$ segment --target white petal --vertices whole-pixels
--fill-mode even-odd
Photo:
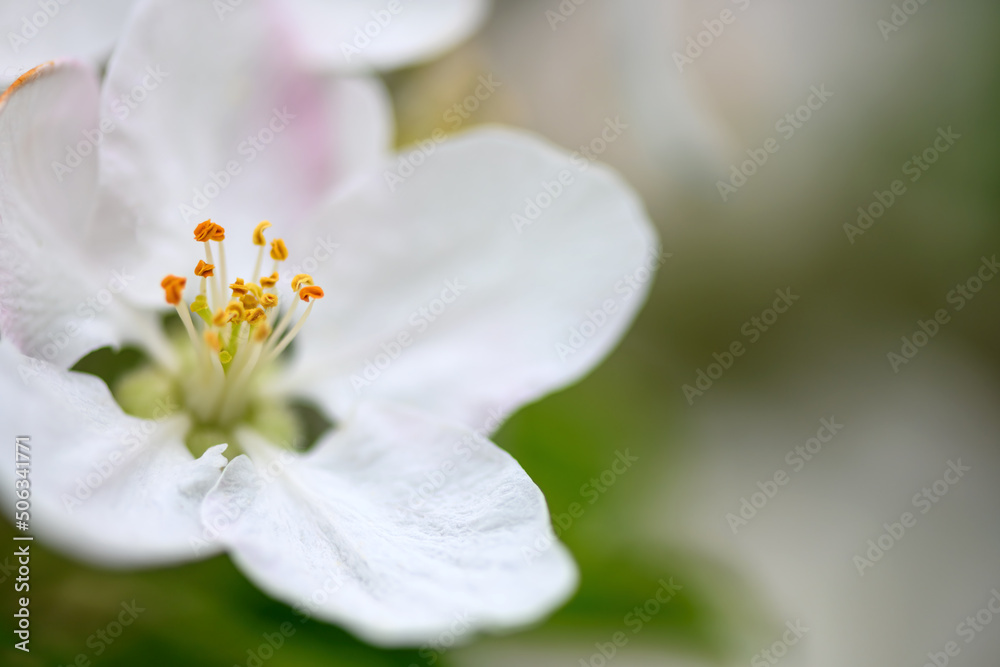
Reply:
[[[69,166],[65,164],[66,147],[85,140],[85,133],[97,127],[98,91],[96,75],[87,67],[68,62],[42,66],[25,75],[0,98],[0,258],[0,333],[23,352],[65,367],[90,350],[117,341],[107,317],[113,298],[113,272],[93,268],[77,248],[85,241],[83,231],[93,206],[97,179],[96,163],[92,160]]]
[[[607,168],[571,157],[521,133],[488,129],[455,138],[442,145],[392,193],[380,172],[354,194],[335,203],[322,218],[339,246],[331,261],[300,265],[315,268],[316,281],[327,291],[302,332],[294,373],[288,376],[287,389],[308,393],[334,415],[346,413],[359,399],[384,398],[415,406],[476,428],[582,376],[602,359],[623,334],[645,297],[659,253],[655,234],[632,190]],[[524,212],[529,198],[547,206],[533,223]]]
[[[306,56],[321,65],[354,70],[369,68],[389,69],[430,59],[452,48],[473,33],[487,17],[490,0],[393,0],[290,0],[287,5],[295,20],[297,33]]]
[[[96,65],[98,61],[109,53],[127,18],[133,0],[68,1],[64,0],[5,0],[0,5],[0,33],[3,37],[0,47],[0,83],[6,84],[30,69],[46,61],[68,57],[79,58]]]
[[[226,461],[220,444],[195,461],[181,441],[184,418],[173,417],[153,422],[124,415],[101,380],[92,376],[56,369],[46,363],[19,355],[8,342],[0,342],[0,382],[4,399],[0,404],[0,421],[5,427],[4,439],[10,444],[16,435],[30,436],[30,532],[72,555],[104,565],[129,566],[188,560],[216,552],[218,548],[201,527],[199,511],[202,498],[217,480]],[[13,512],[15,473],[10,468],[0,482],[7,511]]]
[[[111,192],[101,207],[126,209],[125,228],[137,222],[137,282],[153,300],[162,301],[158,283],[165,273],[188,271],[202,255],[190,232],[197,223],[210,217],[227,229],[229,277],[251,273],[257,249],[249,242],[254,225],[265,218],[275,224],[274,235],[283,236],[335,186],[386,154],[391,138],[390,112],[381,84],[371,79],[344,79],[306,72],[295,65],[293,37],[287,34],[272,6],[260,0],[246,0],[230,13],[216,15],[218,4],[194,0],[156,0],[141,5],[111,60],[103,94],[103,115],[112,128],[103,140],[101,177]],[[115,215],[97,215],[110,234],[122,233],[107,220]]]
[[[564,600],[576,585],[576,569],[566,550],[554,539],[543,495],[511,457],[485,439],[476,439],[471,432],[396,409],[367,405],[307,456],[279,458],[269,445],[245,438],[254,462],[242,456],[232,462],[204,503],[204,523],[224,527],[219,536],[240,568],[264,590],[316,617],[342,624],[369,641],[381,644],[420,643],[450,630],[460,635],[534,622]]]
[[[84,139],[84,132],[97,126],[98,120],[98,83],[95,73],[86,66],[66,61],[39,67],[23,77],[0,98],[0,127],[4,140],[0,145],[0,167],[3,171],[3,200],[5,217],[16,216],[20,225],[42,230],[32,230],[50,236],[75,235],[94,200],[97,172],[94,161],[86,161],[78,167],[55,168],[53,162],[64,163],[67,146]]]

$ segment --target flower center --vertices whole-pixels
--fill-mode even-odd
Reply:
[[[296,274],[291,280],[291,304],[284,308],[278,288],[279,266],[289,255],[282,239],[271,240],[269,255],[274,264],[269,276],[260,275],[267,243],[265,233],[271,224],[264,220],[253,230],[252,243],[259,247],[255,267],[248,281],[239,276],[230,284],[227,277],[224,228],[208,219],[194,229],[194,241],[204,244],[205,260],[199,260],[192,273],[200,280],[200,291],[190,304],[183,297],[188,278],[170,274],[161,281],[167,303],[174,306],[187,335],[178,344],[182,361],[178,375],[171,377],[162,371],[146,369],[132,373],[114,391],[124,409],[139,415],[152,396],[166,392],[176,395],[193,423],[187,437],[188,446],[196,456],[215,443],[229,442],[228,455],[240,454],[239,444],[233,440],[235,426],[245,423],[263,432],[274,441],[294,446],[295,419],[286,405],[275,399],[264,398],[261,391],[275,360],[301,331],[316,301],[325,295],[308,274]],[[300,300],[308,304],[299,318],[295,319]]]

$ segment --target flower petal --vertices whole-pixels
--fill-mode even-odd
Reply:
[[[144,287],[149,301],[163,301],[157,286],[164,273],[187,270],[201,255],[190,234],[196,223],[211,217],[227,229],[230,276],[250,273],[258,250],[249,242],[254,225],[265,218],[274,222],[276,236],[284,235],[336,185],[386,155],[392,134],[388,104],[381,84],[371,79],[342,79],[329,75],[308,73],[296,66],[292,42],[274,5],[260,0],[246,0],[230,13],[216,14],[219,4],[193,0],[155,0],[142,4],[111,60],[103,93],[103,118],[111,128],[103,139],[101,176],[112,200],[101,207],[130,211],[123,223],[136,225],[138,284]],[[121,232],[103,216],[100,223],[113,235]]]
[[[397,173],[395,164],[376,174],[354,193],[335,202],[319,220],[339,244],[331,262],[292,258],[311,271],[327,293],[302,332],[294,367],[285,389],[306,393],[335,415],[346,414],[359,399],[380,398],[401,402],[477,428],[495,413],[504,414],[582,376],[600,361],[620,338],[644,300],[654,267],[661,261],[656,237],[640,203],[628,186],[607,168],[565,154],[521,133],[496,129],[472,132],[441,145],[404,181],[387,183],[383,173]]]
[[[76,145],[97,125],[98,91],[96,76],[88,67],[70,62],[42,65],[21,78],[0,98],[0,312],[0,334],[27,354],[67,367],[93,348],[117,342],[107,317],[112,296],[112,272],[96,270],[77,249],[85,243],[84,230],[96,196],[97,170],[94,161],[66,164],[67,147]]]
[[[142,420],[123,414],[103,382],[94,376],[60,370],[42,361],[18,354],[9,342],[0,342],[0,384],[5,399],[0,403],[0,420],[5,426],[4,438],[10,443],[15,435],[30,436],[30,531],[74,556],[104,565],[131,566],[187,560],[219,550],[201,528],[199,510],[202,498],[217,480],[226,461],[222,444],[209,450],[195,461],[180,439],[184,418],[168,417],[158,421]],[[0,481],[5,506],[14,508],[16,474],[9,470]]]
[[[0,35],[4,36],[3,45],[0,49],[0,82],[5,84],[44,61],[67,57],[80,58],[95,65],[109,53],[125,22],[134,0],[102,0],[98,2],[68,2],[64,0],[5,0],[0,5]]]
[[[291,0],[287,5],[294,18],[306,57],[320,64],[337,68],[357,70],[367,68],[389,69],[429,59],[448,50],[472,34],[486,18],[490,4],[488,0],[395,0]]]
[[[393,407],[366,405],[307,456],[276,458],[276,450],[247,433],[241,436],[253,459],[235,458],[204,502],[204,524],[222,528],[219,536],[240,568],[264,590],[309,614],[342,624],[367,640],[388,645],[420,643],[450,631],[458,634],[525,624],[538,619],[566,599],[576,585],[576,569],[566,550],[554,538],[543,494],[508,454],[464,428],[449,426]]]

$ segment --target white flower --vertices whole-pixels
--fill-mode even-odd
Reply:
[[[293,41],[307,60],[323,67],[358,70],[371,67],[386,69],[414,63],[440,54],[459,43],[477,29],[489,12],[490,0],[283,0],[276,9],[284,13]],[[25,71],[47,60],[69,57],[80,58],[95,63],[107,57],[123,30],[137,0],[5,0],[0,7],[0,35],[4,36],[0,50],[0,82],[9,82]],[[205,20],[224,23],[244,10],[245,0],[205,0]],[[183,41],[184,31],[170,35]]]
[[[287,44],[270,31],[264,7],[249,1],[221,25],[206,2],[168,0],[143,6],[112,58],[102,88],[90,68],[68,61],[42,66],[17,82],[0,101],[0,218],[3,222],[0,316],[1,422],[32,439],[32,529],[58,547],[99,564],[136,566],[175,562],[226,550],[249,578],[274,596],[385,645],[426,641],[461,621],[467,630],[507,627],[535,620],[565,599],[575,585],[576,570],[566,550],[554,540],[544,498],[522,469],[486,438],[511,411],[581,377],[615,345],[645,297],[658,243],[637,199],[619,178],[600,165],[580,162],[521,133],[492,128],[436,143],[410,172],[388,153],[391,131],[383,93],[373,80],[330,77],[297,70]],[[147,419],[125,414],[101,380],[66,369],[96,347],[139,344],[156,364],[128,379],[118,398]],[[289,400],[309,397],[336,425],[305,453],[285,446]],[[281,317],[298,336],[291,354],[280,357],[278,308],[252,316],[267,293],[297,303],[288,278],[305,272],[293,284],[301,296],[326,297],[307,306],[310,321]],[[230,337],[235,325],[223,323],[228,283],[256,294],[234,309],[246,338]],[[160,325],[165,292],[191,334],[168,339]],[[192,229],[207,217],[226,225],[225,243],[193,241]],[[276,232],[287,240],[258,270],[261,235]],[[190,306],[201,302],[221,326],[188,322]],[[273,268],[282,276],[275,288],[245,286]],[[210,223],[197,226],[202,239],[221,238],[222,229]],[[216,266],[204,282],[193,273],[200,259]],[[9,475],[3,477],[5,499],[12,504]]]

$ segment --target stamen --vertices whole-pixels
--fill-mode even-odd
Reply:
[[[183,291],[186,285],[186,278],[181,277],[169,274],[160,282],[165,291],[165,298],[168,303],[174,306],[187,331],[187,332],[193,343],[197,346],[199,339],[190,316],[187,306],[183,302]]]
[[[247,292],[240,300],[244,307],[248,310],[254,309],[258,306],[259,302],[258,298],[251,292]]]
[[[214,276],[214,265],[206,263],[204,260],[200,260],[194,270],[195,275],[201,277],[200,286],[200,294],[205,296],[206,292],[207,278],[213,276]]]
[[[234,297],[240,297],[248,293],[248,289],[244,282],[242,278],[237,278],[235,283],[230,284],[229,287],[232,291]]]
[[[251,391],[259,385],[251,381],[257,366],[278,356],[285,350],[303,327],[316,300],[325,296],[309,274],[296,274],[290,283],[298,298],[293,300],[275,327],[274,320],[279,318],[281,301],[275,289],[280,278],[276,266],[290,256],[283,239],[266,240],[265,232],[272,224],[263,220],[253,230],[252,241],[259,249],[252,280],[248,282],[238,276],[230,285],[226,279],[225,229],[208,219],[194,227],[194,239],[205,245],[205,259],[199,260],[193,274],[200,279],[200,291],[188,308],[182,296],[187,282],[184,277],[168,275],[161,282],[167,302],[174,306],[195,348],[196,372],[180,379],[186,388],[189,410],[202,422],[228,428],[247,406]],[[274,268],[270,276],[260,276],[264,249],[269,246]],[[305,312],[289,330],[295,318],[299,300],[308,302]],[[192,311],[205,323],[198,332],[192,320]],[[217,266],[211,245],[214,240],[219,244]],[[227,299],[225,292],[228,284],[231,296]]]
[[[215,262],[209,241],[213,235],[215,226],[209,219],[196,226],[194,233],[195,241],[203,242],[205,250],[207,263],[214,268]],[[222,295],[222,289],[218,277],[211,273],[212,281],[213,298],[216,304],[220,304],[223,300]]]
[[[306,311],[290,332],[282,339],[280,343],[269,352],[266,361],[274,360],[291,342],[304,325],[309,315],[316,300],[324,297],[323,290],[317,286],[308,286],[302,288],[299,293],[300,298],[304,301],[309,302]],[[310,301],[310,297],[315,300]]]
[[[219,264],[221,276],[220,278],[221,284],[225,285],[228,281],[227,276],[227,266],[224,242],[224,234],[225,230],[220,226],[217,226],[220,231],[219,237],[215,239],[219,245]]]
[[[292,291],[299,291],[300,287],[306,285],[313,285],[314,283],[313,278],[308,274],[298,274],[294,276],[291,282]]]
[[[195,240],[200,242],[217,241],[222,241],[225,237],[225,232],[224,228],[208,219],[197,225],[194,231],[194,236]]]
[[[270,254],[271,258],[277,261],[284,261],[288,256],[288,250],[283,240],[279,238],[272,241]]]
[[[212,317],[210,309],[208,305],[207,299],[204,294],[199,294],[192,303],[190,307],[191,311],[196,313],[207,324],[212,324]]]
[[[219,308],[213,316],[212,320],[212,324],[217,327],[222,327],[227,324],[233,319],[234,315],[225,309]]]
[[[194,272],[196,276],[203,278],[209,277],[214,275],[214,270],[215,266],[207,263],[203,260],[199,260]]]
[[[272,241],[271,246],[270,257],[274,260],[273,269],[273,273],[277,272],[278,263],[287,259],[288,251],[283,240],[279,238]]]
[[[266,243],[264,235],[264,231],[271,227],[271,223],[265,220],[259,223],[254,230],[252,238],[253,244],[259,246],[259,249],[255,264],[254,270],[252,276],[252,280],[257,281],[260,275],[260,270]]]
[[[183,291],[186,285],[186,279],[181,277],[170,274],[165,277],[161,282],[161,286],[165,291],[165,298],[167,303],[176,306],[180,303],[183,295]]]
[[[225,310],[233,316],[231,319],[236,322],[240,322],[244,319],[246,311],[242,303],[236,300],[233,300],[226,306]]]
[[[321,287],[309,285],[299,290],[299,297],[304,301],[309,302],[311,298],[316,299],[320,299],[324,297],[324,292]]]
[[[263,232],[272,226],[270,222],[266,220],[263,220],[254,229],[252,240],[253,244],[261,247],[265,246],[266,242]]]
[[[276,343],[279,336],[284,332],[291,320],[298,306],[298,301],[294,300],[290,308],[288,309],[275,328],[271,340],[270,345],[273,347]]]
[[[221,285],[227,283],[224,246],[222,242],[225,237],[225,229],[221,226],[208,219],[197,225],[194,231],[194,237],[196,241],[203,242],[205,246],[207,263],[211,265],[215,264],[209,241],[215,241],[219,243],[221,284],[218,282],[219,278],[213,281],[213,291],[217,302],[221,303],[222,299]]]
[[[195,346],[196,350],[200,349],[199,338],[196,329],[195,329],[188,310],[183,304],[179,303],[174,305],[179,315],[192,342]]]

